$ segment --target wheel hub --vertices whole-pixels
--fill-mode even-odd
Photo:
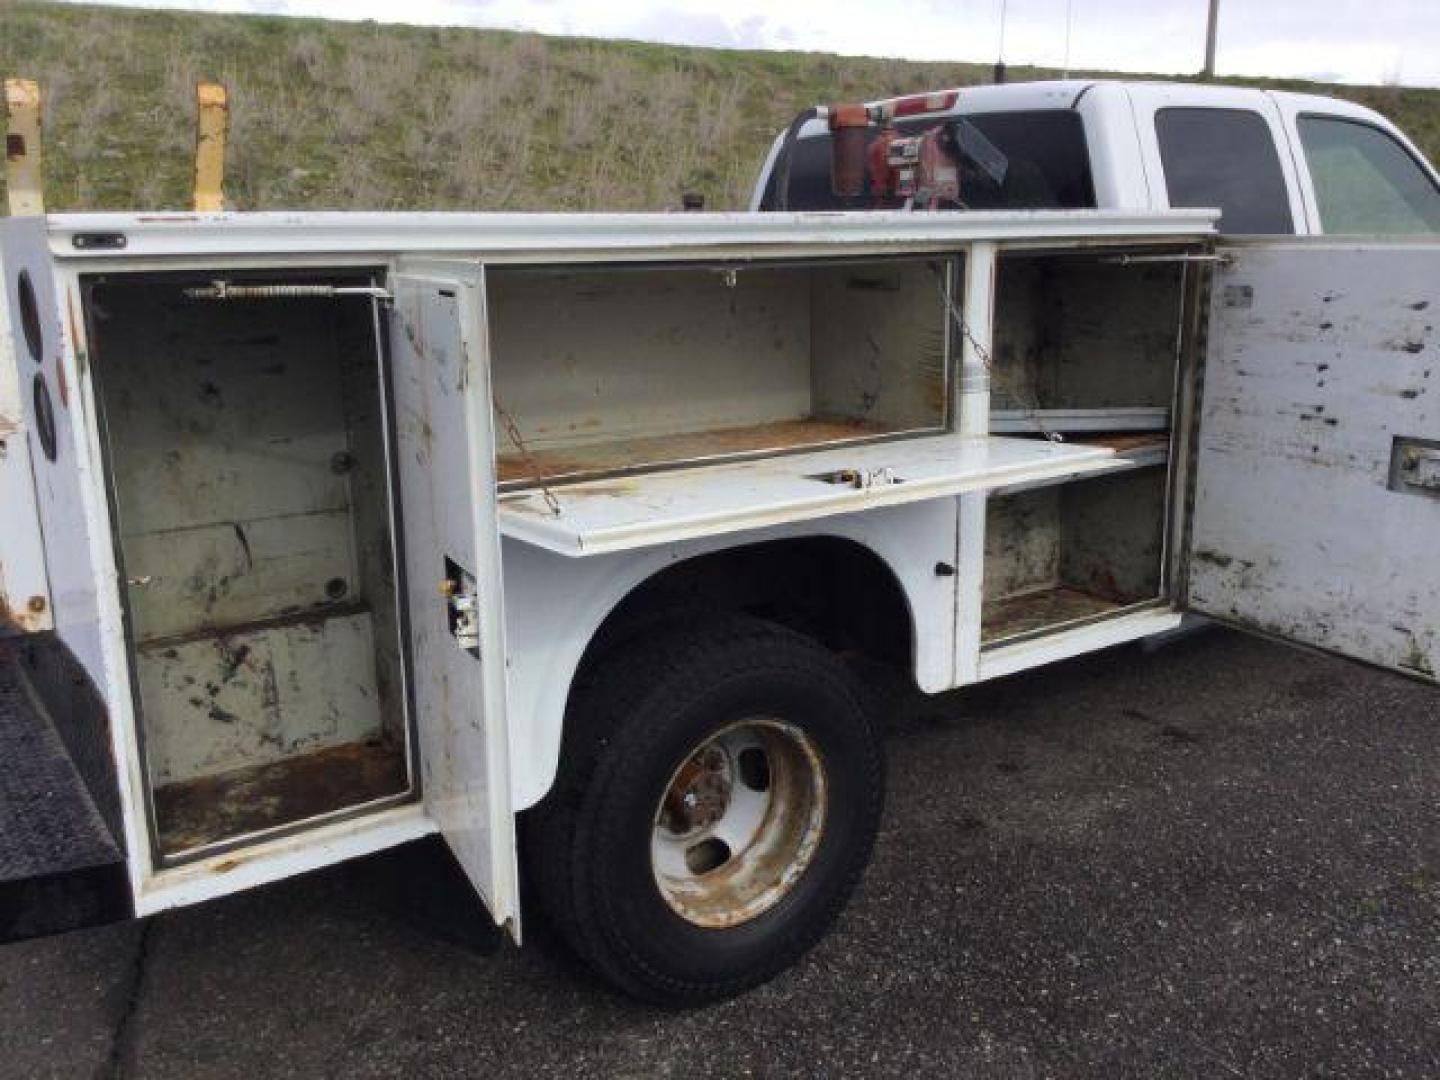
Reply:
[[[825,773],[818,752],[807,735],[794,726],[775,719],[757,718],[726,727],[691,753],[675,771],[657,807],[652,844],[652,869],[663,899],[678,914],[701,927],[730,927],[756,917],[782,899],[800,878],[817,849],[827,810]]]
[[[722,818],[728,806],[731,793],[731,780],[727,757],[719,747],[711,745],[705,748],[688,760],[681,768],[667,793],[665,804],[670,829],[678,835],[685,835],[711,826]]]

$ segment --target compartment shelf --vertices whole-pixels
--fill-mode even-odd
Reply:
[[[585,556],[816,518],[1062,476],[1127,468],[1127,461],[1109,446],[997,437],[980,440],[950,434],[916,437],[740,462],[574,484],[554,491],[562,512],[555,515],[540,492],[530,491],[502,497],[499,525],[503,534],[569,556]],[[849,470],[861,475],[888,472],[892,480],[865,486],[827,482],[827,477]]]
[[[1102,475],[1111,475],[1122,471],[1163,466],[1168,463],[1170,437],[1168,433],[1151,433],[1086,435],[1066,440],[1065,445],[1072,446],[1100,447],[1113,452],[1110,467],[1101,474],[1090,467],[1067,473],[1059,473],[1040,480],[1007,485],[993,489],[990,496],[998,497],[1036,488]]]
[[[1045,629],[1050,629],[1118,611],[1130,606],[1130,602],[1121,602],[1073,588],[1061,586],[985,603],[982,612],[982,638],[987,644]]]

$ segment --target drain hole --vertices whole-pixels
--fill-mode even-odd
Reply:
[[[708,873],[722,866],[729,861],[731,854],[729,846],[721,839],[712,837],[698,843],[687,849],[685,856],[687,865],[691,872],[697,875]]]
[[[749,789],[759,792],[767,791],[770,785],[770,769],[767,755],[759,748],[752,747],[744,750],[738,755],[738,768],[741,781]]]

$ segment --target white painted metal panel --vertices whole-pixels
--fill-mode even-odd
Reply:
[[[500,520],[503,533],[565,555],[584,556],[920,501],[1003,485],[1127,466],[1111,448],[1015,438],[938,435],[617,479],[589,482],[556,489],[552,494],[561,509],[556,515],[541,491],[506,498],[501,505]],[[869,487],[830,483],[819,477],[842,469],[882,477]],[[884,482],[886,469],[894,482]]]
[[[24,233],[11,224],[0,249],[0,391],[0,504],[6,519],[0,530],[0,637],[49,629],[53,626],[41,528],[35,498],[25,404],[36,368],[18,310],[19,273],[23,257],[18,244]]]
[[[484,291],[481,271],[474,266],[432,274],[408,270],[392,276],[390,328],[403,532],[424,805],[498,923],[509,923],[518,938],[519,906],[505,708],[505,652],[489,373],[484,330]],[[452,603],[442,591],[455,565],[472,579],[478,613],[478,641],[467,649],[452,630]]]
[[[136,915],[142,917],[172,908],[201,902],[384,850],[433,834],[436,830],[435,822],[413,803],[369,814],[344,818],[295,834],[285,835],[149,875],[136,887],[135,902]]]
[[[88,262],[130,263],[147,257],[329,255],[462,254],[486,257],[487,261],[604,261],[634,259],[785,256],[853,252],[937,250],[972,241],[1201,237],[1214,233],[1212,211],[1048,210],[951,212],[868,211],[773,213],[399,213],[331,212],[72,214],[50,216],[50,242],[57,257]],[[127,239],[123,251],[75,247],[75,237],[86,234],[121,234]]]
[[[22,424],[28,442],[35,507],[45,551],[49,594],[47,606],[56,631],[100,688],[106,684],[97,591],[103,584],[95,574],[95,541],[109,542],[102,532],[94,531],[95,504],[87,502],[87,488],[93,476],[84,366],[76,346],[79,312],[73,292],[61,288],[49,253],[45,218],[13,218],[0,221],[0,261],[3,265],[6,305],[14,320],[11,337],[15,351]],[[34,292],[38,324],[36,357],[28,346],[19,317],[19,281],[25,273]],[[54,457],[44,451],[36,419],[37,381],[44,386],[54,424]]]
[[[507,679],[512,795],[516,811],[537,803],[550,788],[559,761],[564,712],[571,685],[585,650],[607,616],[641,583],[678,563],[730,548],[800,537],[826,537],[851,541],[876,555],[895,576],[909,610],[915,650],[913,675],[919,688],[930,694],[952,688],[957,577],[936,573],[936,564],[955,560],[956,500],[942,498],[896,507],[636,549],[585,559],[569,558],[511,538],[504,539],[508,664]]]
[[[1440,487],[1427,487],[1423,468],[1414,469],[1414,483],[1391,484],[1398,439],[1440,440],[1440,242],[1313,242],[1236,245],[1233,265],[1216,273],[1201,405],[1193,515],[1188,546],[1188,606],[1206,614],[1432,680],[1440,670],[1440,566],[1435,553],[1440,530]]]

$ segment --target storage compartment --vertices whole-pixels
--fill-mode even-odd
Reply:
[[[119,277],[86,283],[87,308],[116,528],[115,545],[124,576],[137,711],[158,854],[167,859],[307,820],[403,797],[411,790],[406,688],[396,576],[385,391],[371,302],[361,296],[213,300],[186,296],[193,279]],[[264,281],[303,284],[311,278],[265,275]],[[348,283],[332,272],[325,283]]]
[[[1079,253],[1013,253],[999,259],[992,380],[992,430],[998,432],[1168,430],[1175,389],[1186,264],[1173,258],[1180,253],[1152,253],[1092,252]]]
[[[987,645],[1101,617],[1162,596],[1163,577],[1166,469],[1154,466],[991,496],[987,506],[982,642]]]
[[[1180,358],[1187,269],[1186,251],[1018,252],[1001,256],[997,281],[991,431],[1062,439],[1065,446],[1103,444],[1123,460],[1116,469],[1042,486],[998,492],[988,499],[982,641],[987,646],[1077,626],[1165,597],[1163,574],[1171,423]]]
[[[543,269],[491,266],[486,274],[499,475],[504,486],[582,479],[687,462],[733,458],[944,429],[948,421],[949,353],[943,290],[954,288],[957,260],[912,258],[782,265],[740,264]]]

